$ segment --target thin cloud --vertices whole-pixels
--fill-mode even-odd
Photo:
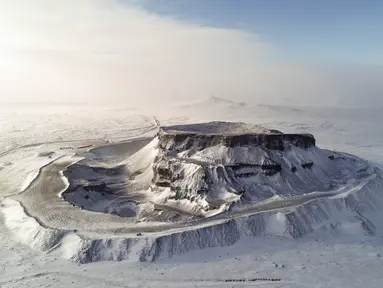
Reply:
[[[357,69],[352,77],[334,69],[330,71],[291,63],[272,60],[274,47],[243,31],[199,26],[156,15],[140,9],[137,5],[125,4],[111,0],[72,0],[60,1],[38,0],[0,0],[0,100],[5,101],[95,102],[126,103],[137,105],[166,103],[175,99],[190,99],[203,98],[209,95],[217,95],[223,98],[252,102],[315,104],[336,104],[345,99],[353,99],[352,103],[358,103],[359,97],[354,91],[374,86],[374,95],[383,91],[382,84],[364,75],[372,72],[370,68]],[[345,76],[340,80],[336,80],[341,75]]]

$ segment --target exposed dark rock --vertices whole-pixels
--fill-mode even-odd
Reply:
[[[84,190],[86,191],[90,191],[101,192],[99,193],[103,192],[106,192],[108,189],[106,184],[105,183],[102,183],[98,184],[92,184],[85,186],[84,185]]]
[[[171,187],[171,183],[166,181],[161,181],[163,182],[158,181],[154,183],[156,184],[156,185],[160,187]]]
[[[154,160],[152,184],[159,189],[164,189],[168,188],[175,193],[170,198],[175,200],[186,199],[197,202],[199,198],[209,194],[217,185],[217,181],[233,194],[246,195],[245,191],[254,188],[244,187],[240,179],[245,179],[259,175],[261,177],[274,175],[282,171],[282,165],[274,160],[273,151],[279,152],[295,147],[306,149],[315,146],[315,138],[309,134],[284,134],[277,130],[270,130],[257,126],[241,123],[212,122],[199,124],[161,127],[157,135],[159,152]],[[231,148],[239,147],[244,148],[259,148],[256,153],[261,153],[259,158],[255,155],[251,160],[245,157],[233,158],[229,164],[218,158],[200,160],[191,156],[198,152],[216,146]],[[183,174],[188,173],[185,169],[192,166],[193,175],[193,181],[186,183]],[[311,168],[313,162],[301,164],[303,168]],[[263,191],[258,191],[258,195],[262,195]],[[296,167],[290,168],[295,173]],[[211,205],[214,206],[214,201],[212,200]],[[182,152],[182,156],[177,156]]]
[[[333,155],[331,155],[327,157],[331,160],[335,160],[335,156]]]
[[[308,169],[313,168],[311,167],[315,164],[313,162],[309,162],[307,163],[303,163],[301,166],[306,169]]]
[[[231,135],[208,133],[204,133],[180,131],[166,130],[161,128],[158,134],[159,140],[159,145],[161,149],[172,150],[179,152],[193,148],[194,150],[199,151],[208,147],[219,145],[230,147],[249,146],[258,146],[266,149],[283,151],[285,148],[285,142],[291,143],[293,145],[305,149],[315,146],[315,138],[310,134],[284,134],[275,130],[271,130],[266,133],[254,134],[256,133],[240,133]]]
[[[256,164],[248,164],[244,163],[233,165],[226,165],[226,168],[232,170],[236,176],[241,177],[248,177],[256,175],[259,172],[263,172],[267,175],[273,175],[281,171],[282,170],[282,166],[281,165],[270,160],[268,160],[268,161],[258,165]]]

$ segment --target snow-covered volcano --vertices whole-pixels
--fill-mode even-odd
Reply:
[[[84,188],[78,183],[88,183],[83,175],[71,183],[76,183],[63,196],[76,205],[87,209],[106,212],[110,211],[121,216],[133,216],[140,221],[180,221],[209,217],[224,212],[230,212],[251,207],[267,201],[271,203],[289,198],[298,200],[317,196],[330,196],[348,191],[357,183],[361,185],[374,173],[374,169],[365,161],[350,155],[321,149],[315,146],[315,138],[309,134],[283,134],[282,132],[244,123],[211,122],[197,124],[160,127],[159,131],[152,141],[146,145],[142,142],[143,147],[124,160],[118,165],[108,169],[76,164],[73,175],[68,175],[70,180],[82,174],[85,168],[105,176],[92,177],[97,181],[92,185],[86,184]],[[80,189],[83,197],[75,197]],[[130,207],[128,214],[125,207]]]
[[[64,249],[65,257],[82,262],[125,259],[154,260],[193,250],[219,246],[229,246],[246,236],[274,235],[296,238],[314,231],[329,231],[338,233],[343,230],[372,235],[380,229],[377,213],[382,210],[382,171],[361,159],[348,154],[321,149],[316,146],[315,138],[309,134],[288,134],[245,123],[210,122],[197,124],[168,126],[160,127],[153,137],[142,137],[115,143],[97,143],[93,149],[83,144],[66,148],[77,152],[66,153],[62,146],[58,158],[57,152],[39,154],[47,164],[39,169],[36,177],[20,194],[4,200],[2,209],[8,227],[16,233],[22,233],[27,242],[44,250]],[[39,232],[30,233],[31,224]]]

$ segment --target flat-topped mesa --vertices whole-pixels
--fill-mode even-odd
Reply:
[[[315,138],[309,134],[284,134],[277,130],[271,130],[255,125],[240,122],[236,123],[224,122],[210,122],[198,124],[167,126],[160,127],[157,137],[158,149],[152,166],[153,172],[151,189],[160,200],[161,204],[176,205],[178,209],[184,207],[192,214],[205,215],[221,207],[241,200],[250,202],[265,199],[277,193],[284,194],[280,187],[274,187],[269,190],[265,188],[275,181],[280,184],[285,178],[276,181],[276,175],[280,173],[293,179],[295,183],[301,180],[294,174],[300,170],[310,170],[313,165],[310,155],[314,152],[310,148],[315,147]],[[274,181],[269,177],[275,177]]]
[[[248,124],[241,122],[234,123],[226,122],[211,122],[207,123],[185,125],[165,126],[161,126],[158,134],[159,144],[159,148],[169,151],[174,151],[179,152],[191,149],[195,151],[199,151],[212,146],[220,145],[228,147],[261,147],[270,150],[277,150],[281,151],[285,150],[285,144],[290,144],[300,148],[305,149],[315,146],[315,138],[310,134],[285,134],[277,130],[270,130],[256,125]]]

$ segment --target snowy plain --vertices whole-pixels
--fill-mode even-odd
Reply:
[[[102,262],[81,265],[63,259],[54,253],[41,252],[19,243],[5,226],[1,217],[0,230],[0,287],[242,287],[246,286],[275,287],[381,287],[383,279],[383,235],[369,236],[351,228],[334,234],[316,232],[299,239],[273,236],[257,237],[241,241],[230,247],[212,248],[187,253],[152,263],[141,263],[136,261]],[[363,158],[378,166],[383,168],[383,139],[382,132],[383,114],[379,108],[361,109],[299,107],[256,105],[232,102],[215,97],[153,109],[142,109],[119,105],[105,107],[81,105],[5,105],[0,107],[0,155],[10,150],[0,161],[0,171],[12,164],[11,174],[3,175],[1,185],[14,188],[14,193],[23,189],[36,174],[41,166],[48,164],[45,160],[30,163],[26,160],[30,152],[26,146],[21,154],[12,150],[22,146],[35,145],[43,155],[49,152],[46,148],[52,142],[78,141],[80,148],[83,140],[106,141],[119,141],[149,133],[155,125],[152,116],[157,117],[162,124],[178,124],[216,120],[243,121],[286,132],[310,133],[315,136],[319,147],[353,154]],[[232,279],[280,279],[280,281],[224,282]],[[0,191],[0,198],[7,196]]]

